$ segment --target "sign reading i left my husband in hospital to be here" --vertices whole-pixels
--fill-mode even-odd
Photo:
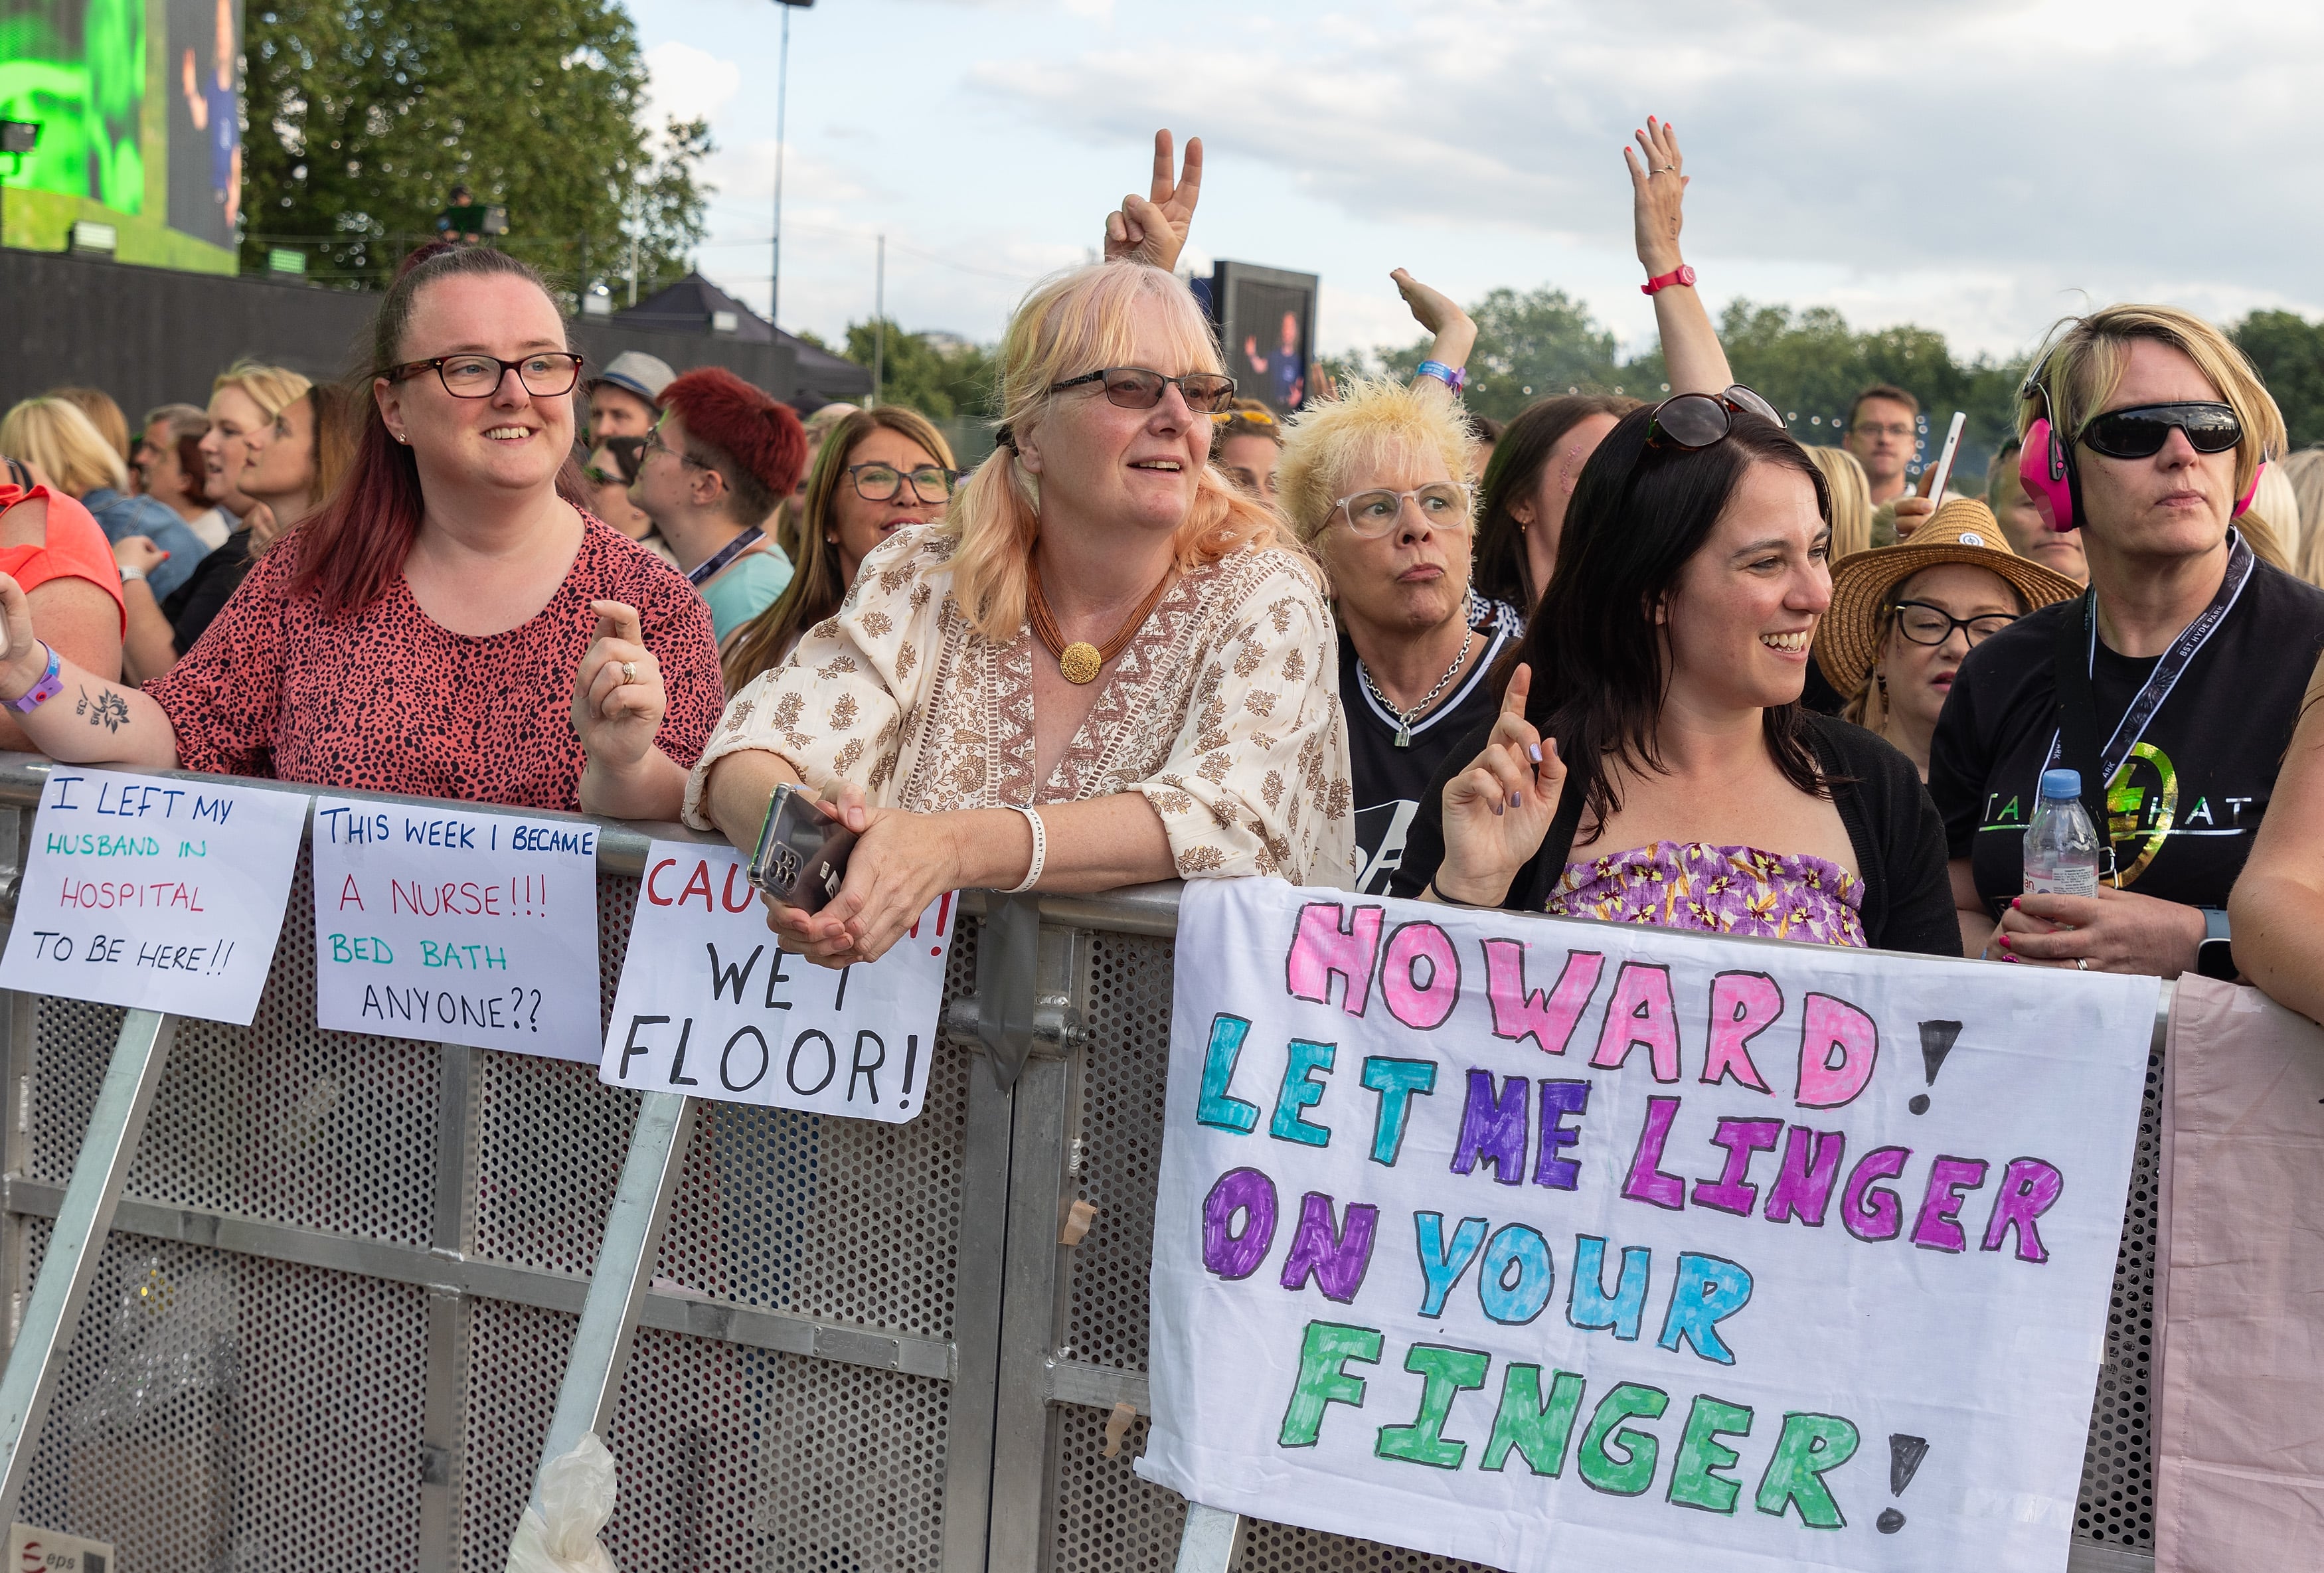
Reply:
[[[2066,1565],[2160,987],[2157,980],[1789,944],[1307,891],[1267,879],[1190,880],[1182,897],[1152,1275],[1151,1430],[1139,1473],[1204,1505],[1530,1573],[1667,1568],[2053,1573]]]
[[[326,1028],[459,1044],[595,1062],[601,1036],[595,861],[598,828],[587,823],[322,796],[316,803],[313,839],[318,1025]]]
[[[253,1021],[278,939],[307,808],[302,794],[56,767],[44,783],[2,971],[11,989],[243,1025]]]

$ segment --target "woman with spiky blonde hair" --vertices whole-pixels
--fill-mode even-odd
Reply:
[[[877,959],[941,891],[964,887],[1089,892],[1165,878],[1258,874],[1343,885],[1350,875],[1350,791],[1327,608],[1318,574],[1271,511],[1206,464],[1212,419],[1233,395],[1205,318],[1184,285],[1118,232],[1108,240],[1120,259],[1065,272],[1037,287],[1017,311],[1000,350],[1005,422],[994,452],[959,492],[943,520],[899,530],[868,556],[838,613],[808,630],[787,662],[739,691],[687,786],[687,820],[752,848],[779,785],[805,783],[858,832],[841,892],[815,915],[770,900],[770,924],[787,946],[828,966]],[[1148,230],[1192,208],[1185,181],[1173,194],[1157,166],[1157,199],[1141,216]]]

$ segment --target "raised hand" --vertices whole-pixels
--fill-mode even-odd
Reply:
[[[1511,676],[1499,716],[1483,750],[1444,788],[1443,819],[1445,852],[1432,884],[1439,895],[1470,906],[1499,906],[1520,868],[1537,853],[1554,817],[1568,771],[1553,740],[1544,740],[1524,714],[1530,685],[1530,667],[1520,664]]]
[[[573,724],[592,767],[617,778],[630,774],[645,761],[667,709],[667,696],[657,660],[643,643],[639,613],[634,608],[609,600],[590,603],[598,621],[595,636],[578,664],[572,704]]]
[[[1199,137],[1188,139],[1182,170],[1174,176],[1173,135],[1167,128],[1157,131],[1150,196],[1142,198],[1134,193],[1125,196],[1120,209],[1107,215],[1104,255],[1108,262],[1132,261],[1173,271],[1185,244],[1198,199],[1203,170],[1203,148]]]
[[[1637,149],[1622,149],[1634,189],[1634,218],[1637,255],[1651,279],[1675,270],[1683,262],[1679,243],[1683,219],[1683,194],[1690,179],[1683,172],[1683,157],[1673,126],[1649,115],[1646,127],[1634,133]]]
[[[1390,276],[1417,323],[1434,336],[1429,357],[1458,371],[1464,366],[1477,336],[1476,325],[1462,308],[1447,296],[1414,278],[1406,269],[1394,270]],[[1433,386],[1441,386],[1433,376],[1426,382]]]

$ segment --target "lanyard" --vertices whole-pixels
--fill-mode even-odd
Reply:
[[[2043,768],[2061,762],[2080,772],[2083,801],[2107,851],[2109,877],[2121,888],[2124,883],[2114,862],[2113,843],[2107,805],[2107,789],[2185,671],[2236,603],[2252,574],[2255,557],[2238,532],[2231,532],[2231,554],[2220,585],[2207,607],[2184,629],[2158,661],[2102,749],[2098,746],[2097,713],[2092,684],[2096,649],[2095,591],[2086,591],[2072,612],[2061,620],[2053,668],[2059,722]]]
[[[739,556],[762,539],[762,530],[756,526],[745,530],[716,553],[688,572],[687,576],[690,584],[698,589],[724,568]]]

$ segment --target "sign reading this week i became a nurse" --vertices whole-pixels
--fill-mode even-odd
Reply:
[[[58,766],[44,784],[7,948],[0,965],[10,989],[243,1025],[253,1021],[277,943],[308,805],[300,794]]]
[[[318,1025],[326,1028],[595,1062],[600,1037],[595,856],[598,828],[588,823],[320,796],[317,799],[313,843]]]

